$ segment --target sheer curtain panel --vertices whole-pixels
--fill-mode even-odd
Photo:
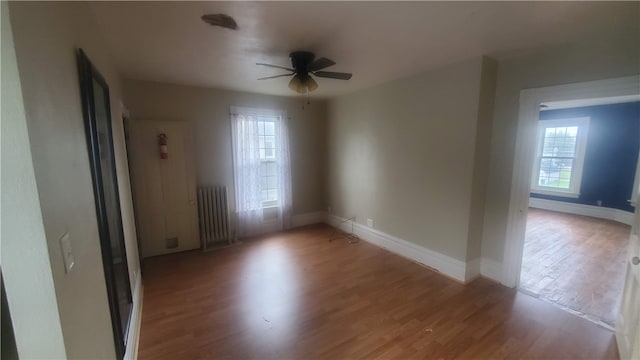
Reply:
[[[286,113],[282,111],[239,107],[231,107],[231,116],[235,191],[236,201],[236,225],[237,235],[241,237],[255,235],[270,229],[276,229],[280,230],[289,228],[291,221],[291,174],[288,130]],[[276,213],[278,217],[265,220],[264,216],[265,212]]]

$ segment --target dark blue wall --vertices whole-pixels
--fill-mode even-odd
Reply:
[[[536,194],[531,194],[531,197],[591,205],[597,205],[598,200],[602,200],[602,206],[629,211],[634,210],[627,201],[630,196],[634,180],[640,145],[640,102],[595,106],[567,109],[540,111],[540,120],[546,120],[589,116],[590,120],[581,187],[579,199]]]

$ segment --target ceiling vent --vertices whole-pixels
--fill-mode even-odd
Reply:
[[[237,29],[237,23],[233,18],[228,15],[224,14],[207,14],[200,17],[203,21],[213,26],[217,26],[235,30]]]

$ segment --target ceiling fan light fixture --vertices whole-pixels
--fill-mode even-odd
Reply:
[[[304,93],[306,89],[306,87],[302,82],[297,74],[292,77],[292,78],[289,83],[289,88],[299,93]]]
[[[318,84],[317,83],[312,77],[308,77],[308,80],[306,81],[306,85],[309,92],[313,91],[318,88]]]
[[[283,77],[293,75],[288,85],[290,89],[302,94],[312,92],[318,88],[318,84],[312,76],[317,77],[344,80],[348,80],[352,78],[352,73],[333,72],[323,71],[322,69],[335,65],[335,62],[326,58],[315,59],[314,53],[303,51],[295,51],[290,54],[292,68],[264,63],[256,63],[256,65],[282,69],[291,72],[288,74],[276,75],[259,78],[257,80],[263,80]]]
[[[297,92],[302,94],[313,91],[318,88],[318,84],[311,76],[307,76],[304,80],[297,74],[292,77],[289,83],[289,88]]]

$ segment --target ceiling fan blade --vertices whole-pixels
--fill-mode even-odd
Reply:
[[[347,80],[351,79],[352,75],[351,73],[330,72],[322,71],[317,71],[313,73],[314,75],[319,77],[336,79]]]
[[[336,64],[335,62],[329,59],[323,57],[318,59],[317,59],[307,66],[308,71],[314,72]]]
[[[293,72],[295,72],[295,70],[293,69],[281,66],[269,64],[263,63],[256,63],[256,65],[266,66],[267,67],[278,68],[286,70]]]
[[[258,80],[263,80],[277,78],[287,76],[291,76],[295,74],[293,73],[289,73],[291,74],[284,74],[272,76],[264,77],[256,79]]]

